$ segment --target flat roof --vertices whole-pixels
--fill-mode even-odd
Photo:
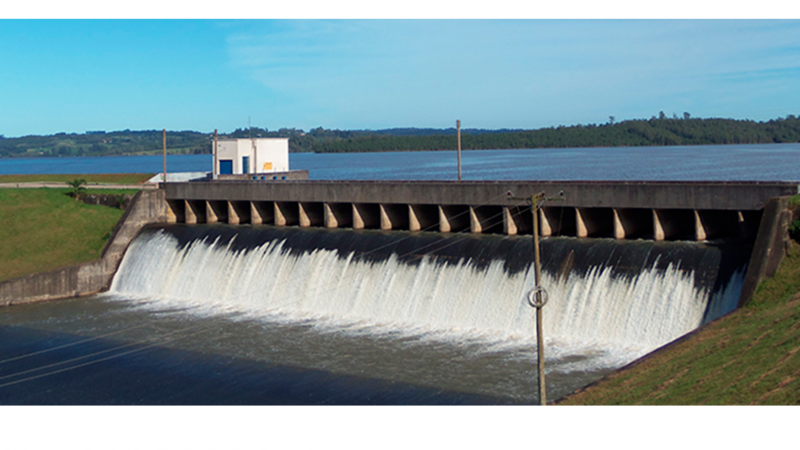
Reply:
[[[216,140],[221,141],[231,141],[252,140],[288,140],[291,138],[285,137],[259,137],[257,138],[219,138]]]

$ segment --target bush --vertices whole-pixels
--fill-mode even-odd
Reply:
[[[793,220],[789,226],[789,234],[792,239],[797,242],[800,243],[800,220]]]

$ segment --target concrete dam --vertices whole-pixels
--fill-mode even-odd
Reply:
[[[551,299],[544,311],[549,399],[556,399],[736,308],[753,285],[779,262],[786,215],[786,196],[798,193],[796,183],[734,183],[332,182],[284,182],[167,183],[161,191],[142,194],[148,206],[139,223],[146,226],[133,235],[103,294],[71,306],[77,310],[112,311],[95,314],[98,328],[114,330],[134,317],[156,317],[164,330],[202,324],[210,330],[178,345],[181,350],[206,351],[294,367],[479,396],[488,403],[532,403],[536,401],[536,363],[534,314],[523,298],[534,282],[531,265],[532,208],[511,198],[545,192],[551,198],[540,210],[544,283]],[[18,320],[40,323],[34,311]],[[575,260],[565,271],[564,260]]]

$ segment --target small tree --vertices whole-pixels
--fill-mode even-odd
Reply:
[[[80,195],[84,193],[86,189],[84,185],[86,184],[86,179],[75,179],[67,182],[71,190],[69,194],[71,196],[77,201]]]

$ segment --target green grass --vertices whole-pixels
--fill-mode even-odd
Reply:
[[[670,404],[687,405],[710,404],[724,405],[741,404],[800,404],[800,283],[800,245],[792,243],[775,276],[761,283],[750,304],[712,323],[685,339],[567,398],[559,403],[568,405],[587,404],[615,405],[620,404]]]
[[[90,183],[115,184],[140,184],[156,175],[154,174],[44,174],[38,175],[0,175],[0,183],[46,182],[66,182],[78,179],[83,179]]]
[[[87,205],[66,195],[70,189],[0,189],[0,256],[0,281],[97,259],[112,230],[123,214],[122,210],[101,206]],[[111,193],[104,190],[97,190],[98,193]]]

